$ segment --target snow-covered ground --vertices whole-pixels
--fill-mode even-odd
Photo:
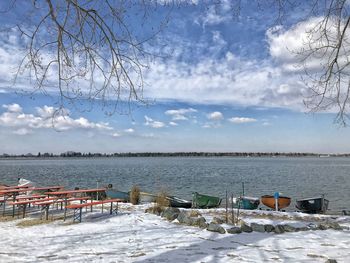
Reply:
[[[31,219],[17,219],[12,221],[0,222],[0,262],[141,262],[275,262],[325,262],[328,258],[335,259],[339,262],[350,262],[350,231],[322,230],[297,232],[280,234],[266,233],[219,234],[195,227],[185,226],[173,222],[169,222],[155,215],[144,213],[145,206],[133,206],[126,204],[122,204],[118,215],[111,216],[107,213],[102,214],[98,212],[90,213],[84,213],[83,222],[78,224],[71,224],[71,218],[65,223],[60,220],[45,224],[28,227],[16,226],[19,222]],[[245,217],[245,221],[256,222],[268,222],[274,224],[279,221],[268,218],[263,218],[267,212],[256,212],[260,218],[248,213]],[[350,226],[350,217],[340,217],[336,219],[344,226]],[[207,218],[213,215],[208,213]],[[288,215],[294,218],[293,213]],[[301,223],[297,219],[295,223]]]

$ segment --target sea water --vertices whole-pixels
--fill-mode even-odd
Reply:
[[[63,185],[67,188],[105,186],[110,183],[116,188],[122,191],[129,191],[133,185],[137,185],[144,191],[156,193],[161,191],[187,199],[191,199],[192,191],[224,198],[226,192],[238,196],[243,193],[242,184],[243,182],[245,195],[257,197],[278,192],[290,197],[294,200],[299,198],[316,197],[324,193],[326,198],[330,200],[330,211],[338,212],[344,209],[350,209],[350,158],[321,158],[307,157],[301,158],[279,157],[275,158],[267,157],[261,158],[215,157],[208,158],[202,157],[125,157],[121,158],[83,158],[21,159],[0,159],[0,183],[16,184],[18,177],[23,177],[43,186],[50,185]],[[294,201],[288,210],[295,210]]]

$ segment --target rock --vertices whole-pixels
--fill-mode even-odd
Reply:
[[[329,229],[329,225],[325,223],[321,223],[318,225],[318,229],[322,230],[326,230]]]
[[[181,211],[178,216],[177,218],[180,224],[192,225],[191,224],[191,217],[186,213],[187,212]]]
[[[336,230],[343,230],[343,228],[336,222],[330,222],[327,224],[329,228]]]
[[[206,219],[203,217],[194,218],[192,217],[190,221],[191,221],[191,225],[193,226],[197,226],[201,228],[207,228],[208,224],[206,223]]]
[[[333,259],[328,259],[328,260],[324,262],[326,263],[337,263],[337,260]]]
[[[287,232],[296,232],[297,230],[297,228],[291,225],[287,225],[289,224],[282,226],[284,227],[284,231]]]
[[[146,213],[149,213],[154,214],[159,216],[162,214],[163,210],[165,209],[159,206],[152,206],[154,207],[150,207],[145,210]]]
[[[243,232],[249,233],[253,231],[251,227],[243,222],[241,226],[242,233]]]
[[[207,225],[206,221],[204,217],[191,217],[191,214],[184,212],[186,211],[182,211],[178,214],[177,219],[181,225],[182,224],[183,224],[191,226],[197,226],[202,228],[206,228],[207,226]]]
[[[310,230],[306,227],[298,227],[297,226],[296,231],[305,231]]]
[[[222,219],[217,217],[214,217],[211,222],[217,224],[221,224],[225,223],[225,220]]]
[[[228,232],[226,233],[234,234],[238,234],[242,233],[242,231],[241,227],[236,226],[231,228],[230,228],[226,230]]]
[[[161,214],[161,217],[168,219],[166,220],[172,221],[176,219],[180,213],[180,210],[177,208],[170,207],[166,208]]]
[[[313,223],[311,223],[307,225],[308,229],[313,230],[318,230],[319,228],[319,226]]]
[[[221,234],[222,234],[226,233],[225,229],[221,226],[217,224],[211,223],[210,223],[207,228],[208,231],[217,232]]]
[[[255,223],[251,223],[250,227],[252,228],[252,231],[257,232],[265,232],[265,226],[261,224]]]
[[[284,230],[284,226],[282,225],[276,225],[274,229],[274,231],[276,234],[280,234],[286,232]]]
[[[265,226],[265,231],[268,232],[273,232],[275,228],[273,225],[267,224]]]

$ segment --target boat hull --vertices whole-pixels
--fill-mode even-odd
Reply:
[[[275,200],[274,196],[269,195],[265,195],[261,197],[261,202],[266,206],[272,209],[275,209]],[[291,202],[291,198],[289,197],[283,196],[279,196],[278,201],[278,209],[281,209],[285,208],[289,206]]]
[[[320,213],[325,213],[328,208],[329,200],[326,199],[322,197],[317,197],[319,198],[315,198],[301,199],[296,201],[296,208],[300,210],[305,213],[309,213],[313,214]]]
[[[106,196],[110,198],[117,199],[121,199],[125,201],[125,202],[129,202],[130,201],[130,197],[128,192],[124,192],[112,189],[108,189],[104,192],[106,192]]]
[[[235,200],[232,200],[233,206],[235,208],[239,208],[248,210],[252,210],[257,209],[260,203],[260,202],[259,198],[247,197],[244,196],[244,197],[235,198]]]
[[[200,194],[196,192],[193,193],[192,204],[192,208],[213,208],[218,207],[221,203],[222,199],[218,197],[211,196]]]
[[[158,196],[150,193],[144,192],[140,192],[139,199],[140,197],[139,202],[142,203],[156,202],[157,197]]]
[[[185,200],[174,196],[168,196],[165,198],[169,201],[170,207],[187,208],[191,208],[192,206],[192,201]]]

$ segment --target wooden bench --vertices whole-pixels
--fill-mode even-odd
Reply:
[[[10,205],[22,207],[23,211],[23,218],[25,218],[26,209],[27,205],[33,204],[34,205],[41,206],[41,213],[44,211],[46,215],[46,219],[48,220],[49,210],[50,205],[55,204],[61,204],[73,201],[85,201],[91,199],[88,197],[70,198],[66,199],[62,199],[55,197],[50,197],[48,198],[34,199],[30,200],[26,200],[11,202],[9,203]],[[14,212],[12,216],[14,217]],[[41,217],[42,219],[42,214]]]
[[[91,206],[91,207],[97,205],[102,205],[102,213],[103,211],[103,204],[110,203],[110,213],[111,215],[114,211],[117,215],[118,211],[118,202],[122,202],[124,200],[118,199],[108,199],[106,200],[98,201],[80,204],[76,204],[68,205],[67,204],[66,209],[74,209],[73,218],[73,222],[77,221],[81,222],[82,218],[82,208],[86,207]],[[113,203],[116,203],[116,208],[113,209]],[[66,217],[66,215],[64,218],[65,221]]]
[[[80,204],[84,204],[83,201],[91,200],[90,199],[90,197],[73,197],[71,198],[61,198],[53,200],[47,200],[49,201],[44,200],[43,202],[36,202],[35,204],[39,206],[41,206],[41,219],[42,217],[42,213],[44,210],[46,220],[48,220],[49,214],[49,209],[50,205],[57,204],[61,204],[61,208],[62,210],[62,205],[65,204],[64,218],[66,217],[66,213],[67,207],[69,202],[76,201],[80,201]]]
[[[18,206],[22,208],[23,212],[23,219],[25,216],[27,204],[28,205],[32,204],[35,205],[40,202],[51,201],[57,200],[57,198],[56,197],[52,197],[50,198],[45,198],[35,199],[27,200],[15,201],[9,202],[9,205],[16,206]],[[12,217],[14,217],[15,213],[13,208]]]
[[[20,196],[16,196],[16,200],[28,200],[38,198],[45,198],[48,196],[44,195],[34,194],[36,195],[30,195]]]

